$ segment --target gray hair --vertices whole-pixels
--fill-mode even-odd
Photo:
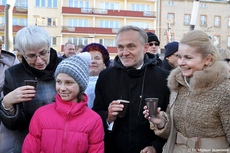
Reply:
[[[50,36],[46,30],[40,27],[36,26],[27,26],[29,27],[25,27],[18,31],[15,38],[15,46],[19,52],[25,55],[25,51],[32,50],[38,50],[42,48],[43,47],[47,46],[47,48],[50,48],[51,44]]]
[[[199,30],[195,30],[187,33],[181,40],[179,44],[185,44],[190,46],[196,48],[196,52],[201,54],[203,58],[204,58],[210,54],[212,55],[212,65],[216,60],[217,62],[218,56],[219,58],[218,50],[214,45],[209,37],[204,31]]]
[[[128,26],[124,26],[120,28],[117,34],[116,38],[117,40],[118,35],[121,33],[132,30],[135,31],[139,32],[140,36],[140,40],[143,45],[146,45],[144,44],[148,43],[148,37],[145,31],[142,29],[138,27],[130,25],[126,25]]]

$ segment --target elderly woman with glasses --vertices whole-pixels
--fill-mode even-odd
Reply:
[[[10,68],[5,71],[5,83],[3,88],[4,96],[1,100],[0,111],[0,117],[3,123],[8,129],[15,130],[15,135],[16,139],[12,153],[21,152],[21,149],[24,138],[28,132],[29,123],[32,116],[37,109],[42,106],[55,100],[56,91],[55,88],[55,82],[54,73],[58,64],[60,63],[61,59],[57,55],[56,51],[51,48],[50,36],[43,28],[36,26],[30,26],[22,29],[16,34],[15,43],[16,48],[22,55],[22,62]],[[24,80],[34,80],[38,82],[36,86],[25,85]]]

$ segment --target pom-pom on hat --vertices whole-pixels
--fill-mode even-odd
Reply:
[[[110,64],[110,60],[109,53],[106,48],[102,45],[98,43],[92,43],[90,44],[89,44],[83,48],[84,49],[80,52],[84,52],[97,51],[101,52],[103,59],[103,61],[107,68]]]
[[[172,42],[168,43],[165,47],[166,51],[165,49],[165,57],[167,57],[178,51],[178,49],[179,43],[174,41],[175,42]]]
[[[55,74],[55,79],[59,73],[63,73],[68,75],[72,77],[78,84],[83,91],[85,91],[86,87],[88,86],[89,78],[89,66],[91,62],[91,55],[87,52],[84,53],[80,53],[76,55],[74,55],[70,57],[63,60],[62,61],[57,67],[54,76]]]
[[[151,32],[147,32],[148,39],[148,43],[152,41],[158,42],[160,46],[160,42],[158,38],[155,34]]]

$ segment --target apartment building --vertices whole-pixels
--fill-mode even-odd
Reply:
[[[189,31],[191,17],[193,4],[193,0],[114,0],[110,1],[106,0],[16,0],[13,10],[13,17],[12,21],[13,27],[13,38],[16,34],[16,32],[25,26],[35,25],[43,27],[50,33],[51,37],[52,47],[58,51],[63,51],[63,46],[67,41],[71,41],[76,45],[84,44],[83,45],[94,42],[100,43],[107,47],[112,57],[116,56],[115,37],[118,29],[124,25],[134,25],[157,34],[161,42],[161,48],[164,48],[164,45],[171,41],[179,41],[184,34]],[[195,29],[205,30],[209,34],[216,46],[225,48],[226,47],[230,48],[230,13],[229,15],[230,9],[229,0],[204,0],[200,1]],[[5,25],[4,10],[7,0],[0,0],[0,39],[4,40]]]
[[[147,31],[155,32],[154,30],[156,26],[156,0],[144,0],[140,1],[136,0],[116,0],[110,1],[104,0],[35,0],[33,1],[17,0],[15,5],[17,10],[20,6],[19,4],[23,1],[27,3],[27,25],[35,25],[44,27],[50,34],[52,38],[52,47],[59,51],[63,51],[63,45],[68,41],[72,41],[76,45],[82,44],[85,45],[89,43],[95,42],[100,43],[107,47],[112,56],[116,54],[115,42],[115,38],[117,31],[121,26],[126,25],[135,25],[139,27],[143,28]],[[14,20],[19,15],[15,11],[13,16]],[[12,25],[16,26],[15,24]]]
[[[204,31],[209,35],[215,45],[215,46],[230,49],[230,0],[200,0],[198,10],[195,28],[196,29]],[[190,21],[191,19],[194,0],[160,0],[160,6],[161,10],[159,11],[160,15],[160,23],[159,30],[159,34],[162,46],[163,47],[167,43],[171,41],[178,41],[182,38],[184,34],[190,30]]]

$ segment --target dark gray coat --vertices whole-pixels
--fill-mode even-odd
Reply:
[[[3,123],[8,129],[15,130],[16,142],[15,141],[14,152],[16,153],[21,151],[22,144],[25,136],[28,132],[28,129],[31,117],[38,108],[48,103],[55,101],[56,90],[55,89],[55,81],[54,74],[55,70],[61,59],[57,57],[56,51],[51,48],[50,62],[44,71],[40,71],[35,69],[29,66],[24,58],[22,63],[13,66],[5,71],[5,84],[3,89],[4,95],[5,95],[19,87],[24,85],[24,80],[38,80],[36,91],[36,96],[30,101],[20,103],[15,105],[16,112],[14,116],[9,116],[5,113],[3,109],[0,110],[0,117]]]
[[[96,94],[93,110],[100,114],[102,118],[104,123],[105,133],[105,153],[138,153],[147,146],[153,145],[156,149],[158,153],[160,153],[165,142],[165,140],[155,135],[154,131],[150,130],[149,121],[144,118],[143,112],[143,108],[145,104],[145,98],[154,97],[159,98],[159,107],[165,110],[167,106],[169,98],[169,90],[167,86],[167,77],[169,74],[169,72],[160,68],[157,64],[155,55],[146,54],[144,64],[140,70],[135,69],[131,68],[125,68],[122,64],[118,57],[115,58],[113,67],[106,69],[100,73],[96,86],[95,92]],[[125,118],[117,118],[114,123],[113,132],[107,130],[107,125],[106,121],[108,112],[108,107],[112,100],[122,99],[129,100],[130,102]]]

